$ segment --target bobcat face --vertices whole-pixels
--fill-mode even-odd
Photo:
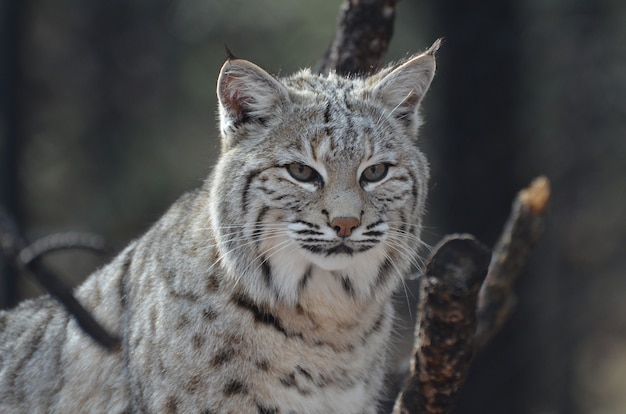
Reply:
[[[432,76],[434,60],[427,55],[364,80],[343,78],[333,75],[322,77],[305,72],[279,81],[247,61],[226,62],[218,81],[223,153],[217,168],[219,175],[233,177],[232,182],[214,190],[213,199],[223,200],[212,216],[216,217],[215,230],[225,242],[222,254],[240,277],[253,283],[249,289],[255,291],[270,287],[278,297],[295,299],[307,288],[307,281],[312,278],[337,279],[357,296],[364,298],[393,288],[418,260],[417,254],[428,176],[427,161],[417,147],[417,130],[420,123],[417,107]],[[250,264],[246,257],[255,258]]]
[[[350,267],[357,261],[371,262],[373,266],[384,256],[389,254],[385,241],[393,234],[410,231],[405,225],[415,214],[411,200],[414,188],[418,185],[408,171],[405,157],[400,156],[389,139],[386,148],[376,144],[381,135],[372,135],[374,128],[351,126],[351,132],[335,127],[331,136],[324,133],[312,139],[302,138],[303,145],[311,149],[293,156],[293,161],[276,170],[275,183],[281,201],[289,200],[288,204],[274,207],[283,210],[286,233],[303,257],[307,260],[326,270],[340,270]],[[360,124],[374,124],[372,119],[360,119]],[[347,142],[345,136],[353,136]]]
[[[326,270],[340,270],[350,266],[356,260],[363,260],[366,253],[373,249],[379,249],[388,236],[388,207],[379,199],[386,191],[380,191],[380,187],[365,184],[361,165],[349,165],[342,171],[329,171],[325,169],[315,173],[321,176],[320,186],[309,194],[303,194],[299,209],[287,225],[288,234],[301,250],[305,257]],[[376,178],[381,181],[387,181],[384,177],[392,168],[385,162],[366,167],[365,171],[376,171]]]

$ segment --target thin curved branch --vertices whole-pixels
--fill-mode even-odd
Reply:
[[[106,243],[103,237],[95,233],[79,232],[66,232],[62,233],[57,233],[39,238],[22,249],[19,253],[19,258],[24,264],[28,264],[32,261],[48,254],[63,250],[88,250],[100,254],[106,252]]]
[[[106,331],[80,303],[74,296],[72,289],[65,284],[58,276],[47,268],[41,261],[41,255],[36,256],[26,253],[22,255],[21,252],[27,251],[27,243],[13,219],[0,206],[0,251],[18,268],[28,273],[49,292],[52,296],[56,298],[74,318],[83,331],[108,350],[113,350],[119,347],[120,339]],[[21,256],[27,257],[29,261],[22,261]]]

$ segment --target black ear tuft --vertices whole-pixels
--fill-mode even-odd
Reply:
[[[237,58],[231,51],[225,43],[224,46],[226,54],[226,60],[228,61],[237,59]]]

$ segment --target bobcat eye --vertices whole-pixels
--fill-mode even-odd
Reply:
[[[389,165],[384,163],[380,163],[371,166],[365,169],[361,176],[361,182],[369,182],[371,183],[380,181],[385,178],[388,172]]]
[[[288,173],[296,180],[302,182],[308,182],[317,181],[321,182],[321,178],[317,172],[312,168],[306,165],[299,163],[291,163],[286,166]]]

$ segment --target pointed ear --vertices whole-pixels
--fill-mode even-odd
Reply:
[[[274,114],[280,105],[289,101],[287,89],[276,79],[259,67],[245,60],[237,59],[227,60],[220,72],[217,83],[217,94],[219,102],[219,109],[221,129],[224,133],[232,128],[247,122],[263,122]]]
[[[432,81],[436,70],[435,53],[439,48],[441,41],[437,40],[427,51],[420,55],[414,57],[390,71],[388,70],[381,73],[382,77],[377,80],[373,87],[372,96],[380,100],[400,116],[409,112],[416,112],[422,99],[425,95]],[[375,78],[380,75],[374,75]]]

